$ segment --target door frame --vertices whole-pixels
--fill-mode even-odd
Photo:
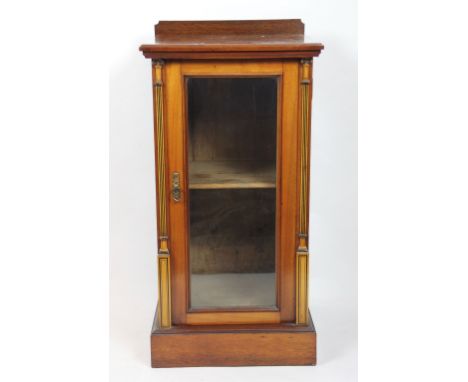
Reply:
[[[298,156],[299,66],[297,60],[276,61],[169,61],[164,66],[164,80],[165,94],[164,101],[167,156],[166,191],[169,216],[169,248],[171,256],[171,290],[172,324],[177,325],[238,324],[274,324],[282,322],[295,322],[296,308],[296,263],[297,209],[298,202],[297,177],[299,173]],[[277,172],[277,213],[276,250],[277,308],[257,308],[194,310],[189,309],[189,263],[188,210],[187,153],[188,131],[185,78],[189,76],[217,76],[236,77],[279,76],[278,109]],[[171,175],[174,171],[180,173],[181,201],[175,202],[170,195]]]

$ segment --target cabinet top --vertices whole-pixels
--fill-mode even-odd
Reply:
[[[146,58],[157,59],[262,59],[285,58],[310,58],[318,56],[323,48],[323,44],[310,42],[304,35],[304,25],[300,19],[291,19],[289,20],[255,20],[233,21],[160,21],[155,27],[155,42],[151,44],[140,45],[140,49]]]

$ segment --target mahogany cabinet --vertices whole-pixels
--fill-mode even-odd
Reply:
[[[304,24],[299,20],[265,20],[261,21],[161,21],[155,27],[156,42],[139,47],[145,57],[151,59],[153,85],[158,237],[158,281],[159,299],[151,336],[152,367],[244,365],[312,365],[316,363],[316,334],[308,308],[308,219],[310,122],[312,85],[312,60],[320,54],[324,45],[307,41],[304,36]]]

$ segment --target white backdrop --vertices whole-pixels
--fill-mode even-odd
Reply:
[[[110,269],[110,333],[111,381],[153,381],[162,378],[168,381],[192,380],[197,381],[223,380],[227,381],[250,380],[279,380],[357,381],[357,55],[356,0],[340,0],[240,1],[232,2],[199,0],[195,1],[138,1],[114,3],[111,10],[110,57]],[[212,368],[156,369],[150,369],[149,335],[156,302],[156,239],[151,77],[150,64],[138,50],[139,44],[153,42],[153,25],[160,20],[269,19],[275,18],[301,18],[306,26],[306,34],[325,45],[324,51],[314,63],[314,87],[312,121],[311,201],[310,216],[310,307],[318,334],[318,365],[313,367]]]

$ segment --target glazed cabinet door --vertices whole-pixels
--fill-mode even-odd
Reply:
[[[161,88],[160,106],[164,111],[164,118],[154,124],[161,126],[161,131],[156,133],[156,144],[162,145],[159,154],[160,162],[167,162],[158,179],[163,178],[164,191],[159,204],[165,205],[165,211],[158,212],[167,215],[165,231],[167,250],[166,262],[160,269],[160,278],[165,278],[167,285],[160,284],[160,309],[171,309],[162,319],[177,325],[231,324],[296,322],[296,253],[298,242],[298,177],[300,170],[298,117],[300,109],[299,63],[295,61],[243,62],[197,61],[169,62],[158,64],[159,72],[155,71],[157,87]]]

